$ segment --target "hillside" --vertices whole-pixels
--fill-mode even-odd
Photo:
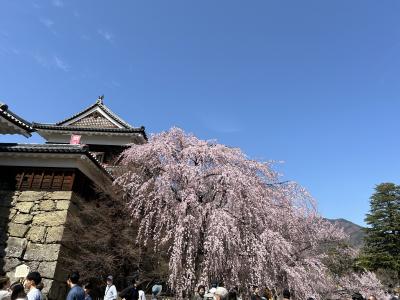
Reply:
[[[363,244],[363,238],[364,236],[363,227],[360,226],[349,221],[345,219],[339,218],[341,219],[327,219],[328,221],[341,227],[344,231],[346,233],[350,236],[350,243],[353,247],[358,248],[360,248]]]

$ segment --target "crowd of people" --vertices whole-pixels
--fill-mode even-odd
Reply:
[[[237,300],[246,299],[242,292],[240,291],[238,287],[231,288],[229,291],[225,287],[219,286],[214,282],[206,293],[206,288],[204,285],[200,285],[197,290],[193,300]],[[282,295],[279,295],[273,290],[266,288],[261,292],[259,286],[252,286],[250,300],[275,300],[280,299],[289,300],[291,297],[290,291],[287,289],[283,290]],[[312,298],[308,299],[312,300]]]
[[[261,289],[257,286],[253,286],[249,289],[251,293],[242,292],[236,287],[232,288],[228,291],[225,287],[221,287],[214,283],[208,291],[204,285],[200,285],[197,289],[196,293],[193,300],[240,300],[244,299],[257,300],[289,300],[293,298],[289,289],[283,289],[279,294],[273,289],[266,288]],[[385,299],[379,299],[374,295],[368,295],[365,299],[364,296],[357,292],[352,295],[351,300],[399,300],[399,295],[392,290],[390,292],[389,290]],[[310,297],[306,300],[314,300],[314,297]]]
[[[0,277],[0,300],[46,300],[42,292],[43,287],[42,278],[39,272],[30,272],[25,279],[12,284],[9,277],[6,276]],[[116,287],[113,283],[113,278],[111,275],[106,278],[106,285],[104,295],[101,299],[108,300],[115,300],[119,299],[126,300],[146,300],[145,293],[144,291],[138,289],[136,281],[132,280],[131,285],[119,293],[117,291]],[[92,285],[89,283],[80,286],[80,276],[78,272],[72,272],[68,277],[66,282],[69,289],[65,300],[92,300],[91,293],[92,289]]]
[[[291,300],[291,294],[288,289],[284,289],[281,293],[277,293],[274,289],[265,288],[261,290],[257,285],[250,288],[250,296],[235,287],[228,290],[214,282],[208,290],[203,284],[198,287],[192,300],[240,300],[244,299],[257,300]],[[9,277],[4,276],[0,278],[0,300],[45,300],[42,291],[43,287],[42,278],[39,272],[30,272],[25,279],[12,284]],[[132,279],[129,286],[118,293],[116,287],[113,282],[113,278],[111,275],[106,278],[106,285],[103,297],[99,298],[106,300],[115,300],[119,299],[126,300],[146,300],[146,296],[144,291],[138,288],[136,279]],[[92,300],[91,293],[93,286],[89,283],[80,286],[80,277],[78,272],[73,272],[69,274],[66,282],[69,289],[65,300]],[[163,287],[157,282],[152,286],[151,293],[151,300],[161,299],[159,296]],[[378,300],[374,295],[370,295],[365,299],[360,293],[356,293],[352,296],[352,300]],[[393,300],[399,300],[399,296],[394,294],[387,298]],[[311,297],[306,300],[315,300]]]
[[[0,277],[0,300],[45,300],[41,291],[43,289],[42,278],[38,272],[30,272],[26,277],[23,282],[19,281],[11,284],[10,278],[6,277]]]

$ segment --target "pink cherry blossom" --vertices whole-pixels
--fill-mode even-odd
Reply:
[[[323,262],[325,255],[323,251],[324,245],[341,241],[347,237],[342,231],[325,220],[317,213],[314,201],[306,191],[294,182],[281,182],[270,162],[261,162],[250,159],[238,149],[199,139],[175,127],[169,131],[154,135],[145,145],[134,145],[123,153],[122,164],[125,171],[115,182],[128,202],[132,217],[139,223],[138,241],[145,244],[150,241],[154,242],[155,250],[167,249],[170,257],[168,282],[179,300],[199,284],[209,284],[214,278],[224,282],[225,286],[247,286],[257,284],[279,290],[286,287],[294,291],[297,299],[305,299],[311,295],[318,299],[335,288],[335,282]]]

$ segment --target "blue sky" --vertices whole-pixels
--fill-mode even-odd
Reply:
[[[234,1],[187,1],[65,1],[7,1],[0,4],[0,101],[8,103],[11,109],[30,121],[56,122],[92,104],[100,94],[105,94],[105,104],[135,126],[145,125],[149,133],[159,132],[176,125],[204,139],[216,139],[222,143],[239,147],[251,157],[264,160],[285,161],[277,167],[285,176],[305,186],[317,200],[322,214],[331,218],[344,217],[361,225],[369,206],[368,199],[377,183],[388,181],[399,182],[400,76],[400,1],[343,0],[331,1]],[[0,141],[38,142],[40,137],[28,139],[7,136],[1,137]]]

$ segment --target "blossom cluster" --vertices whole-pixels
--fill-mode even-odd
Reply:
[[[134,145],[124,152],[121,160],[125,171],[115,182],[128,202],[132,218],[139,223],[138,242],[145,244],[151,240],[156,252],[165,248],[169,255],[169,284],[179,298],[199,284],[208,284],[213,280],[218,280],[228,286],[247,286],[255,284],[277,289],[289,288],[295,292],[297,300],[312,296],[319,299],[336,285],[323,262],[324,256],[324,246],[344,240],[346,236],[341,230],[325,220],[318,214],[313,200],[305,190],[294,182],[280,182],[278,174],[274,171],[270,162],[262,162],[250,159],[238,149],[199,139],[175,127],[169,131],[154,135],[145,145]]]

